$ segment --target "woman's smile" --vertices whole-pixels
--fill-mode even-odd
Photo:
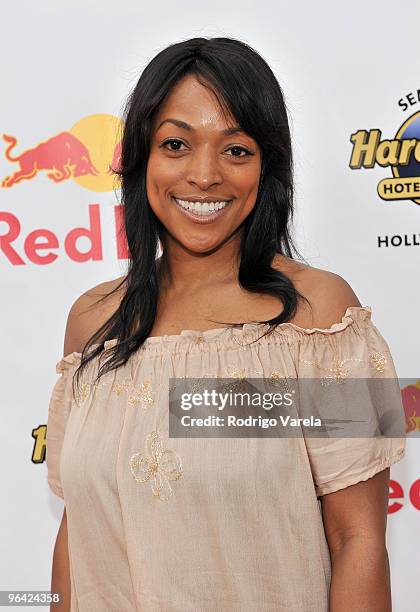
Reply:
[[[226,210],[230,208],[233,201],[233,199],[228,200],[213,198],[197,198],[179,197],[171,196],[172,201],[181,214],[183,214],[193,222],[203,224],[211,223],[215,221],[224,214]]]

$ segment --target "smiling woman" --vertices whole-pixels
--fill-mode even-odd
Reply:
[[[128,273],[116,290],[124,283],[125,293],[117,310],[88,338],[76,380],[86,364],[102,352],[102,340],[119,338],[101,372],[124,364],[150,335],[177,331],[182,328],[224,324],[240,327],[251,320],[275,325],[299,316],[298,307],[301,301],[309,309],[310,301],[300,292],[298,279],[290,277],[306,270],[307,266],[292,259],[300,255],[290,236],[293,213],[292,150],[286,108],[281,88],[269,66],[257,52],[243,42],[227,38],[199,38],[177,43],[163,50],[146,67],[127,102],[121,150],[121,182],[127,242],[130,254]],[[99,345],[88,355],[86,350],[98,341]],[[210,270],[213,277],[211,282],[203,283]],[[163,257],[157,258],[159,244],[163,247]]]
[[[194,75],[188,75],[175,86],[159,110],[156,119],[157,128],[153,130],[152,142],[147,171],[147,192],[152,209],[167,231],[165,250],[169,247],[168,242],[174,240],[182,241],[184,246],[192,251],[206,252],[218,246],[225,239],[233,235],[250,213],[256,202],[261,170],[261,153],[258,143],[243,131],[232,116],[226,117],[216,97],[208,86],[203,86]],[[197,225],[206,224],[205,235]],[[228,118],[232,127],[226,127]]]
[[[370,431],[380,431],[381,401],[366,378],[392,378],[386,397],[388,423],[404,416],[390,349],[371,320],[371,308],[362,305],[349,285],[338,275],[298,262],[290,231],[293,209],[292,154],[287,114],[282,91],[271,69],[259,54],[243,42],[228,38],[194,38],[165,48],[148,64],[127,102],[120,170],[127,242],[130,254],[128,274],[85,293],[73,303],[67,322],[64,355],[55,368],[60,375],[51,397],[47,429],[48,483],[66,505],[55,551],[52,590],[71,591],[70,610],[82,612],[90,610],[237,612],[319,612],[353,610],[391,610],[385,537],[389,466],[404,455],[404,438],[384,437],[345,438],[277,435],[252,437],[240,426],[235,437],[218,436],[215,430],[196,438],[169,436],[170,380],[229,378],[264,378],[281,389],[292,378],[318,378],[334,391],[334,408],[351,420],[351,403],[342,382],[347,378],[361,378],[358,402]],[[311,396],[308,403],[317,416],[324,407]],[[247,406],[241,408],[239,424],[247,424]],[[300,405],[291,416],[300,418]]]
[[[189,222],[201,224],[218,223],[212,228],[206,227],[207,244],[203,243],[201,235],[197,234],[201,252],[218,245],[222,236],[232,234],[249,214],[255,204],[261,172],[261,154],[259,145],[236,124],[234,117],[228,116],[233,127],[226,127],[227,119],[216,97],[208,86],[203,86],[194,75],[188,75],[175,86],[160,109],[156,119],[157,126],[153,133],[152,145],[148,164],[147,187],[150,204],[156,215],[173,237],[181,234]],[[174,210],[185,216],[174,215]],[[178,118],[187,117],[190,122]],[[169,201],[177,206],[168,206]],[[194,249],[196,245],[191,243],[190,248]]]

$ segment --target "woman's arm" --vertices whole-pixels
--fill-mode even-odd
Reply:
[[[81,295],[72,305],[69,312],[66,325],[63,354],[65,356],[74,352],[81,352],[86,343],[93,333],[107,321],[118,306],[122,296],[122,290],[97,305],[98,299],[119,285],[123,277],[119,278],[100,284]],[[61,601],[59,605],[51,605],[50,610],[60,610],[60,612],[68,612],[70,608],[71,584],[70,575],[66,508],[58,531],[53,555],[51,588],[53,592],[61,591]]]
[[[50,610],[60,610],[60,612],[70,612],[70,602],[71,590],[68,545],[67,520],[66,509],[64,509],[54,548],[52,569],[51,592],[60,592],[60,604],[51,604]]]
[[[332,575],[330,591],[330,612],[391,612],[392,608],[389,564],[386,546],[386,532],[390,471],[389,466],[369,479],[321,497],[324,526],[330,551],[332,566]]]
[[[71,607],[71,587],[68,542],[67,515],[65,507],[57,535],[53,554],[51,588],[51,592],[60,592],[60,604],[51,603],[50,610],[60,610],[60,612],[69,612]],[[83,301],[82,298],[78,298],[71,308],[68,315],[65,332],[63,355],[68,355],[74,351],[80,352],[83,348],[81,332],[87,333],[81,324],[85,322],[81,315],[83,314],[82,305]]]

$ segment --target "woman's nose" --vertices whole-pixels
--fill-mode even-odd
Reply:
[[[189,158],[189,164],[187,170],[187,180],[190,184],[194,184],[201,189],[206,189],[215,184],[219,184],[223,182],[223,177],[216,158],[212,155],[205,151],[197,152]]]

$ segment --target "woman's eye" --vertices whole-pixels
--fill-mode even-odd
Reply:
[[[233,146],[228,149],[228,151],[229,151],[235,152],[231,155],[234,157],[244,157],[248,155],[252,155],[250,154],[252,153],[245,148],[240,146]],[[243,153],[246,155],[241,155],[241,153]]]
[[[179,151],[180,149],[180,145],[181,147],[184,143],[183,142],[177,139],[168,139],[168,140],[162,143],[162,146],[166,147],[166,145],[171,145],[171,149],[170,147],[168,150],[173,151]],[[173,149],[172,146],[173,145],[175,145]]]

